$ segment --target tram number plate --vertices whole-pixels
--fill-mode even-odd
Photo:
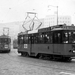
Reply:
[[[27,48],[28,45],[26,44],[24,44],[24,48]]]

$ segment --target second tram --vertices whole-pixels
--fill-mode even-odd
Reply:
[[[11,46],[11,38],[9,36],[5,35],[1,35],[0,38],[0,52],[10,52]]]

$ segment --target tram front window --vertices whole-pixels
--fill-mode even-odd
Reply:
[[[64,32],[63,35],[63,43],[75,43],[75,31],[67,31],[69,32]]]
[[[69,32],[69,43],[75,43],[75,31],[71,31],[73,32]]]
[[[4,43],[8,44],[9,43],[9,39],[7,38],[0,38],[0,43]]]
[[[68,32],[64,32],[63,35],[63,43],[68,43],[69,40],[68,39],[69,35],[68,37]]]

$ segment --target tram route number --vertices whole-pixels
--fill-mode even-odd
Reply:
[[[24,48],[27,48],[29,46],[26,44],[24,44]]]

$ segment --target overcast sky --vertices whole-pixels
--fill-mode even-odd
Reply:
[[[10,22],[19,21],[23,21],[24,20],[26,16],[26,12],[30,11],[34,11],[38,13],[38,17],[41,18],[45,17],[46,15],[51,14],[52,11],[53,15],[56,10],[56,7],[49,7],[48,9],[48,5],[58,6],[58,11],[59,15],[66,15],[71,16],[72,20],[72,24],[73,22],[75,25],[74,19],[75,21],[75,0],[0,0],[0,23]],[[36,10],[33,10],[34,9]],[[49,9],[51,10],[48,10]]]

